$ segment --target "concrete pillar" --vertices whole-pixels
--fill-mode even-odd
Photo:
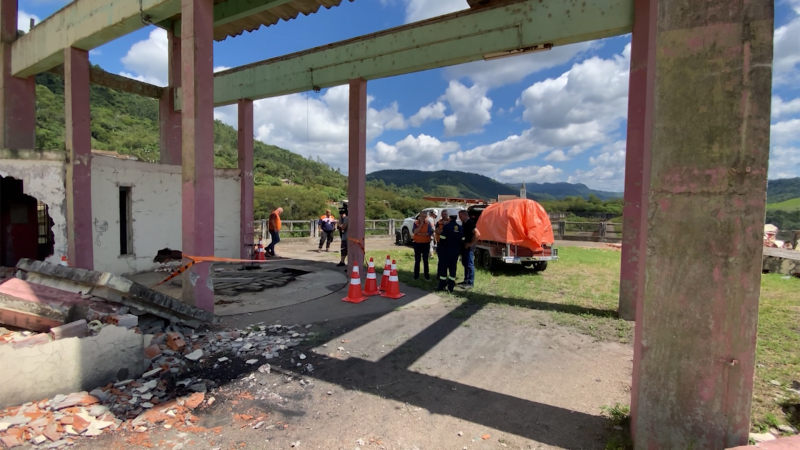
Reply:
[[[364,251],[362,247],[365,236],[365,195],[366,173],[366,138],[367,104],[367,82],[363,79],[352,79],[349,84],[349,154],[348,187],[348,239],[354,239],[358,241],[348,240],[348,269],[355,263],[362,267],[364,259]]]
[[[648,19],[655,41],[649,47],[647,77],[654,80],[653,95],[645,100],[646,118],[645,134],[651,133],[651,156],[648,166],[646,241],[647,256],[644,266],[642,303],[636,307],[632,401],[632,426],[635,448],[688,448],[721,449],[747,444],[753,383],[769,141],[773,38],[773,0],[754,0],[745,3],[716,0],[674,2],[650,0]]]
[[[240,231],[241,241],[240,245],[241,255],[243,259],[248,256],[244,244],[254,244],[254,220],[253,216],[254,200],[254,183],[253,166],[254,155],[253,105],[253,101],[248,99],[239,99],[238,104],[238,166],[241,172],[240,225]]]
[[[213,0],[183,0],[181,6],[181,73],[183,102],[182,121],[182,229],[183,254],[193,256],[214,256],[214,177],[213,58]],[[214,311],[213,290],[209,274],[210,263],[199,263],[184,272],[182,300],[207,311]]]
[[[65,124],[65,142],[67,155],[66,170],[66,185],[68,258],[72,267],[93,270],[93,246],[91,174],[90,78],[90,67],[88,51],[74,48],[65,48],[64,53]]]
[[[182,158],[182,137],[181,116],[180,112],[175,110],[174,100],[176,91],[181,85],[181,39],[175,37],[173,32],[168,30],[168,85],[163,92],[163,96],[160,100],[160,164],[180,165]]]
[[[653,100],[654,70],[647,70],[655,64],[653,48],[655,44],[655,7],[651,8],[651,0],[635,0],[634,23],[632,35],[628,104],[627,137],[624,188],[624,201],[619,304],[618,311],[619,317],[625,320],[635,320],[636,305],[640,303],[644,288],[644,265],[646,253],[646,233],[650,154],[652,132],[652,108],[647,109],[647,102]]]
[[[17,38],[18,0],[0,0],[0,64],[2,68],[0,75],[0,148],[15,149],[35,149],[35,80],[33,76],[26,79],[11,76],[11,45]]]

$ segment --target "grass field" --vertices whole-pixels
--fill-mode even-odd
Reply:
[[[768,210],[774,210],[795,211],[800,210],[800,198],[794,198],[778,203],[771,203],[766,205]]]
[[[620,253],[612,250],[564,247],[559,249],[560,261],[551,263],[546,271],[540,274],[514,266],[507,266],[491,274],[481,269],[476,270],[475,288],[470,291],[456,291],[451,297],[457,301],[466,301],[481,304],[495,304],[539,310],[557,323],[577,330],[600,340],[631,343],[633,328],[631,323],[616,318],[619,290],[618,286]],[[787,390],[795,379],[800,381],[800,279],[786,279],[777,274],[762,275],[762,292],[760,302],[757,356],[752,413],[753,430],[761,431],[775,425],[789,423],[800,427],[800,398]],[[400,281],[431,292],[436,288],[436,260],[431,261],[431,282],[413,281],[413,251],[404,249],[389,252],[397,262]],[[367,252],[376,262],[376,267],[382,267],[386,254],[384,252]],[[463,277],[463,270],[459,262],[458,281]],[[779,382],[780,386],[773,385],[772,380]]]

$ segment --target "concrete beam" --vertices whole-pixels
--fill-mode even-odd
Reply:
[[[182,0],[182,19],[181,56],[182,90],[186,108],[182,115],[182,228],[183,254],[193,256],[214,256],[214,146],[213,88],[213,43],[212,0]],[[212,282],[209,272],[211,263],[198,263],[183,273],[182,301],[213,313],[214,303]]]
[[[647,226],[647,214],[648,190],[650,183],[650,173],[652,130],[652,104],[654,84],[654,70],[649,70],[655,63],[656,10],[651,7],[651,0],[635,0],[635,16],[632,34],[628,105],[624,200],[619,303],[618,314],[620,318],[631,321],[635,320],[635,312],[644,292],[644,279],[641,275],[645,269]]]
[[[645,103],[652,111],[652,156],[649,167],[646,261],[642,302],[636,309],[632,401],[634,448],[688,448],[723,449],[747,444],[750,422],[762,262],[764,220],[769,149],[774,20],[773,0],[760,0],[734,4],[726,0],[699,0],[688,2],[651,0],[649,6],[656,14],[656,40],[650,47],[654,84],[653,97]]]
[[[544,44],[562,45],[630,33],[633,17],[633,0],[604,0],[580,6],[557,0],[517,0],[499,5],[463,11],[252,64],[216,73],[214,87],[214,102],[216,106],[232,104],[241,98],[258,99],[347,84],[353,78],[375,79],[449,66],[483,59],[485,55],[516,50]]]
[[[171,31],[167,31],[168,41],[168,86],[163,89],[162,96],[159,100],[160,135],[160,164],[182,165],[182,121],[181,114],[175,110],[175,93],[177,88],[181,86],[181,41]]]
[[[67,156],[66,169],[67,238],[69,262],[75,267],[92,270],[94,265],[91,188],[91,159],[90,90],[90,65],[87,51],[68,47],[64,52],[65,124],[65,142]]]
[[[180,12],[180,0],[78,0],[70,3],[60,10],[39,23],[12,45],[11,74],[18,77],[28,77],[47,70],[64,62],[64,50],[71,47],[88,51],[146,26],[146,21],[155,22],[168,18]]]
[[[95,85],[102,86],[112,89],[151,98],[159,99],[163,97],[164,93],[164,88],[154,85],[111,73],[95,67],[90,67],[90,82]],[[64,66],[61,64],[47,71],[64,78]]]
[[[216,4],[213,11],[214,17],[214,26],[223,25],[286,4],[294,0],[229,0],[222,3]],[[180,36],[181,20],[171,21],[162,21],[158,26],[168,30],[172,30],[177,36]]]
[[[253,172],[254,158],[254,145],[253,100],[243,99],[238,101],[238,167],[241,172],[240,223],[240,234],[241,240],[240,244],[241,258],[246,259],[248,255],[245,245],[254,243],[253,211],[254,207],[254,176]]]
[[[349,82],[349,137],[348,192],[348,247],[348,270],[355,264],[363,268],[364,256],[365,220],[366,151],[367,99],[367,81],[363,79],[354,79]],[[349,239],[356,239],[356,243]]]

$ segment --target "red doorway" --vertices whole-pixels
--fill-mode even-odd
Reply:
[[[24,193],[23,186],[23,181],[10,177],[0,177],[0,229],[2,236],[0,240],[0,266],[14,267],[21,258],[28,258],[42,260],[53,253],[53,244],[54,240],[52,230],[53,223],[48,213],[47,206],[36,199]]]

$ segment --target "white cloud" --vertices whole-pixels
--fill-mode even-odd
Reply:
[[[490,122],[491,116],[490,110],[493,102],[486,95],[486,89],[476,84],[469,88],[454,79],[449,85],[443,97],[448,103],[453,113],[444,118],[445,135],[454,136],[483,132],[483,126]]]
[[[800,145],[796,146],[774,146],[770,154],[770,159],[768,177],[770,179],[789,178],[800,177]]]
[[[382,142],[377,143],[374,150],[368,159],[368,172],[384,169],[391,169],[400,167],[418,169],[428,169],[440,165],[443,155],[459,150],[459,144],[455,142],[441,142],[437,138],[422,134],[415,138],[411,134],[394,145],[389,145]]]
[[[571,183],[582,183],[597,189],[619,192],[623,192],[624,186],[625,164],[625,141],[617,141],[612,144],[604,146],[597,157],[591,157],[589,161],[592,168],[587,171],[576,170],[574,175],[569,177],[567,181]]]
[[[783,145],[800,140],[800,136],[798,136],[798,130],[800,130],[800,119],[793,119],[784,121],[771,125],[771,143],[774,145]]]
[[[127,71],[120,72],[120,75],[156,85],[161,86],[166,86],[168,82],[168,43],[166,31],[156,27],[150,34],[148,39],[134,43],[128,51],[121,61]]]
[[[800,98],[796,98],[790,101],[785,102],[778,96],[772,96],[772,118],[775,119],[781,116],[786,115],[791,115],[795,113],[800,112]]]
[[[564,151],[559,149],[552,152],[543,159],[549,162],[559,162],[568,161],[570,158],[564,152]]]
[[[584,42],[554,48],[548,51],[528,54],[488,61],[477,61],[447,68],[445,72],[447,78],[454,79],[469,78],[475,83],[491,88],[518,82],[528,75],[569,62],[578,55],[585,52],[598,44],[590,42]]]
[[[264,142],[284,148],[304,156],[318,157],[347,173],[349,129],[349,87],[345,85],[325,90],[323,95],[310,94],[296,94],[254,101],[254,127],[256,138]],[[367,116],[367,136],[370,141],[375,139],[388,129],[405,129],[408,123],[398,109],[397,103],[393,103],[381,110],[369,106]],[[237,105],[215,108],[215,118],[233,126],[237,125]],[[374,101],[373,96],[368,96],[368,105]]]
[[[31,14],[29,14],[21,10],[18,10],[18,18],[17,23],[18,21],[17,29],[23,31],[27,33],[30,29],[30,20],[34,19],[35,23],[41,22],[38,16]]]
[[[443,119],[445,116],[445,111],[446,107],[442,102],[438,101],[421,108],[416,114],[409,118],[409,122],[412,126],[417,127],[421,126],[425,121],[430,120]]]
[[[406,23],[414,22],[470,8],[466,0],[405,0],[406,6]]]
[[[793,84],[800,81],[800,77],[795,69],[800,61],[800,30],[800,1],[789,2],[797,15],[788,23],[776,29],[774,33],[773,78],[774,83],[778,85],[785,84]]]
[[[594,57],[573,65],[571,69],[557,78],[552,78],[536,83],[524,91],[519,102],[525,107],[523,118],[532,124],[539,141],[548,146],[556,148],[577,146],[584,149],[597,144],[608,142],[610,133],[614,132],[627,114],[627,100],[630,44],[621,54],[609,59]]]
[[[499,173],[500,180],[508,182],[534,181],[538,183],[561,181],[562,169],[556,168],[551,165],[547,165],[542,167],[538,166],[532,166],[522,167],[504,170]]]

